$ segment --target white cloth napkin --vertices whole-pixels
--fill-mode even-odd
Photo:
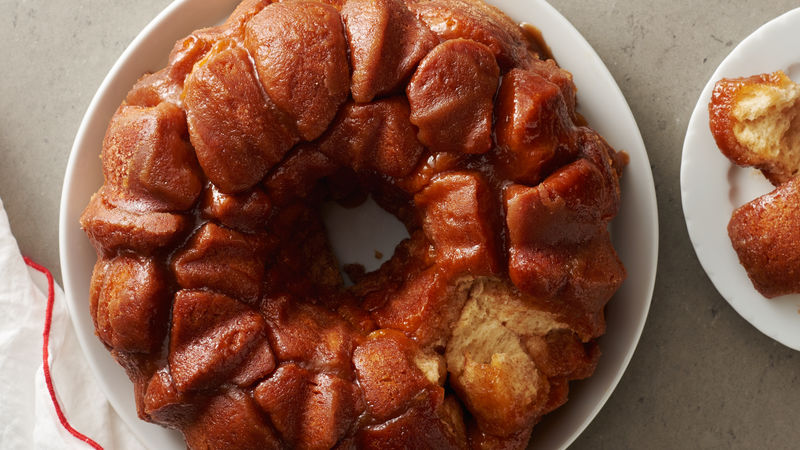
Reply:
[[[72,435],[60,424],[45,383],[42,360],[43,331],[48,291],[46,276],[27,267],[11,232],[7,215],[0,199],[0,381],[0,448],[17,449],[79,449],[91,447]],[[80,347],[67,310],[62,289],[56,284],[49,349],[51,374],[56,394],[66,418],[73,427],[107,449],[140,449],[144,448],[115,412],[97,385]]]

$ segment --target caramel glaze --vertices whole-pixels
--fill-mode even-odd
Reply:
[[[245,0],[222,26],[199,30],[176,44],[166,68],[139,79],[115,114],[103,145],[105,184],[92,199],[80,221],[99,254],[91,285],[91,310],[98,336],[132,379],[140,418],[182,431],[190,448],[369,447],[522,448],[539,418],[566,401],[568,380],[590,376],[599,355],[594,340],[605,331],[604,306],[626,275],[608,239],[607,225],[619,207],[619,176],[627,161],[576,115],[573,77],[556,66],[540,36],[527,25],[524,33],[496,9],[474,0],[407,1],[285,2]],[[359,276],[355,285],[345,289],[318,210],[327,200],[356,205],[368,194],[405,224],[411,236],[379,270]],[[454,332],[490,290],[499,307],[550,324],[550,331],[514,331],[527,350],[516,353],[531,368],[529,381],[518,380],[505,352],[455,369],[443,360],[460,361]],[[509,390],[517,383],[539,387],[524,395]],[[489,376],[485,392],[472,386]],[[416,45],[402,45],[410,32]]]
[[[752,166],[760,169],[773,185],[777,186],[792,179],[795,175],[795,168],[787,167],[775,158],[766,158],[750,150],[737,139],[734,131],[738,121],[734,115],[735,107],[741,100],[760,91],[770,87],[780,90],[793,83],[781,70],[773,73],[760,74],[747,77],[735,78],[723,78],[716,83],[708,106],[709,112],[709,128],[720,151],[734,163],[741,166]]]
[[[728,231],[732,245],[755,288],[768,299],[800,291],[800,282],[796,274],[800,261],[800,233],[795,225],[800,212],[800,191],[798,187],[800,180],[796,178],[781,185],[771,192],[755,199],[734,211],[728,225]]]
[[[551,50],[545,40],[541,31],[533,25],[528,23],[522,23],[520,26],[521,30],[527,41],[528,45],[528,50],[532,53],[536,54],[541,59],[546,60],[548,59],[555,60]]]

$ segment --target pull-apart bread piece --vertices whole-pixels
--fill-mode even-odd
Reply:
[[[98,253],[89,298],[96,334],[133,381],[139,418],[181,431],[191,449],[404,449],[525,448],[537,421],[567,401],[570,382],[591,376],[601,354],[596,340],[605,332],[605,306],[626,277],[607,228],[620,206],[619,178],[627,160],[578,117],[572,75],[532,51],[519,27],[498,10],[478,0],[361,0],[293,1],[245,0],[222,26],[196,31],[176,44],[166,68],[140,78],[112,118],[101,150],[105,182],[87,206],[80,222]],[[353,205],[369,196],[406,225],[409,236],[378,271],[351,275],[354,286],[345,286],[320,213],[325,202]]]
[[[735,210],[728,225],[728,232],[732,243],[755,288],[765,297],[770,298],[800,291],[800,178],[795,178],[781,185],[773,191],[750,202]]]
[[[757,167],[776,186],[794,177],[800,169],[800,85],[795,83],[781,70],[773,73],[757,75],[745,78],[723,79],[716,84],[709,107],[710,129],[721,152],[737,165]]]
[[[709,107],[710,127],[720,149],[734,164],[757,167],[778,188],[746,204],[734,211],[728,226],[729,237],[742,265],[746,270],[755,288],[763,295],[768,298],[800,291],[800,193],[798,189],[800,170],[800,85],[795,83],[781,70],[773,73],[741,78],[720,80],[715,87]]]

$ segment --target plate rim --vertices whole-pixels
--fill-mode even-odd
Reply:
[[[546,39],[553,29],[560,28],[577,47],[570,48],[568,54],[560,54],[561,42],[548,42],[561,65],[567,59],[587,58],[597,70],[591,79],[576,82],[586,92],[585,85],[589,83],[601,85],[608,89],[615,102],[621,103],[616,120],[630,125],[623,134],[632,140],[626,149],[637,154],[632,164],[636,164],[637,191],[633,193],[642,205],[647,227],[640,230],[648,239],[642,245],[648,264],[637,290],[641,303],[634,328],[621,359],[594,406],[582,422],[570,435],[547,448],[566,448],[585,430],[606,403],[626,371],[639,343],[652,301],[658,264],[658,238],[659,234],[656,192],[647,152],[638,126],[625,97],[606,66],[591,46],[574,26],[545,0],[533,0],[524,5],[514,4],[514,0],[489,0],[489,3],[510,3],[514,10],[522,8],[540,8],[545,18],[539,17],[534,25],[541,29]],[[202,0],[175,0],[151,20],[138,34],[116,61],[97,90],[82,120],[69,155],[62,191],[59,216],[59,245],[62,274],[68,309],[81,347],[102,390],[116,411],[143,444],[150,445],[153,441],[183,443],[179,433],[139,420],[135,413],[131,416],[126,409],[132,402],[132,396],[114,391],[107,378],[108,365],[99,360],[111,360],[118,373],[122,371],[95,338],[93,327],[89,334],[84,328],[89,317],[81,317],[74,298],[77,282],[73,282],[74,271],[70,261],[75,249],[75,228],[82,232],[73,221],[76,208],[69,203],[73,201],[74,180],[79,170],[79,154],[88,137],[89,126],[97,119],[99,104],[109,96],[122,70],[136,51],[140,51],[145,41],[176,18],[181,10],[198,3]],[[226,5],[229,13],[240,0],[228,0],[217,3]],[[631,183],[630,166],[622,180],[626,186]],[[95,355],[99,344],[105,355]],[[108,119],[101,121],[103,132]],[[121,401],[119,397],[126,395],[131,398]],[[508,12],[510,7],[504,5],[501,9]],[[579,94],[579,102],[587,97]],[[598,370],[604,366],[602,357]],[[543,23],[548,18],[554,22]],[[131,385],[126,376],[124,382]],[[175,434],[180,440],[174,442]],[[556,412],[546,416],[552,418]]]
[[[702,220],[698,219],[700,204],[698,197],[689,192],[693,181],[692,172],[699,150],[695,148],[696,141],[709,137],[713,140],[708,124],[708,104],[716,81],[724,77],[750,76],[756,73],[730,73],[732,67],[753,46],[764,40],[771,41],[770,36],[787,32],[786,28],[792,25],[800,26],[800,7],[786,11],[759,26],[733,48],[718,65],[700,93],[688,123],[682,149],[680,177],[681,191],[681,200],[685,223],[695,253],[703,269],[719,294],[739,315],[760,332],[779,343],[794,350],[800,350],[800,332],[792,335],[771,327],[758,317],[758,313],[777,307],[782,298],[767,299],[755,290],[745,272],[732,248],[726,229],[720,230],[724,235],[723,241],[727,244],[727,248],[720,249],[716,245],[709,249],[709,239],[702,229]],[[725,264],[720,266],[712,252],[720,250],[733,257],[734,274],[740,282],[743,277],[745,283],[737,282],[735,290],[720,279],[727,272]],[[711,158],[725,160],[726,169],[735,171],[754,170],[750,168],[739,168],[725,158],[714,143],[713,148],[715,155]],[[800,63],[800,51],[795,62]],[[724,218],[726,226],[730,217]],[[782,68],[775,66],[772,71]]]

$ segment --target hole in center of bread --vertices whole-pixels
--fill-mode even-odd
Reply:
[[[372,198],[368,197],[365,202],[355,208],[346,208],[335,202],[328,202],[323,205],[322,213],[331,246],[336,257],[346,285],[353,284],[344,268],[350,265],[362,265],[366,273],[376,270],[393,255],[395,248],[402,240],[407,239],[409,235],[405,227],[397,218],[380,207]]]

